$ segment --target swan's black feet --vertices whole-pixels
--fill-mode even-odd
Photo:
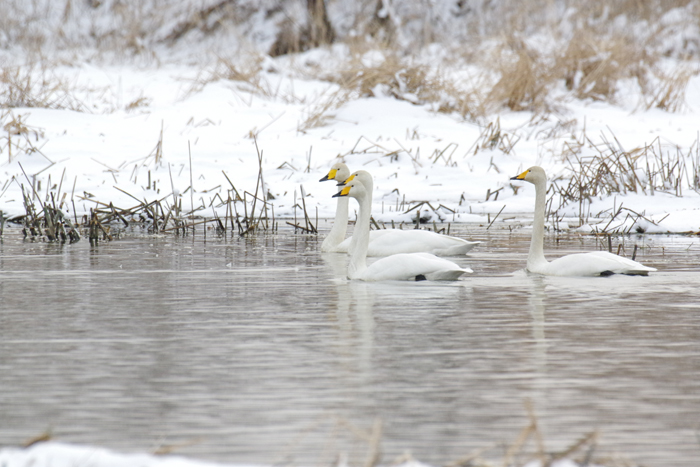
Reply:
[[[425,275],[420,274],[415,277],[415,281],[423,281],[427,280],[425,276]]]

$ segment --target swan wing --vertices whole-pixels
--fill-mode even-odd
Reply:
[[[473,242],[456,237],[439,234],[431,231],[420,230],[381,229],[370,231],[369,244],[367,256],[380,257],[404,253],[426,252],[439,256],[456,256],[465,254],[481,242]],[[339,244],[334,251],[341,252],[349,252],[350,237]]]
[[[351,236],[340,243],[341,244],[333,245],[331,241],[327,244],[325,240],[322,244],[321,249],[322,252],[331,253],[348,253],[348,249],[350,242]]]
[[[426,253],[404,253],[380,258],[365,269],[357,279],[371,281],[404,280],[455,280],[464,273],[473,271],[469,268],[462,268],[454,262]]]
[[[531,271],[550,275],[563,276],[594,276],[615,274],[638,275],[645,275],[657,269],[645,266],[640,263],[608,252],[600,251],[591,252],[568,255],[554,260],[547,264],[542,266],[543,271]]]
[[[346,253],[350,252],[349,251],[349,246],[352,239],[352,237],[347,237],[349,238],[344,239],[341,243],[334,247],[333,252]]]

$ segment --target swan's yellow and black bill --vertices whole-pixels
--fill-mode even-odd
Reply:
[[[352,174],[350,177],[345,180],[345,181],[341,184],[346,185],[355,178],[356,174]]]
[[[529,169],[516,176],[511,178],[511,180],[524,180],[528,173],[529,173]]]
[[[325,181],[331,180],[335,179],[335,178],[337,171],[336,169],[331,169],[328,174],[319,180],[320,182]]]
[[[334,195],[332,197],[348,196],[349,193],[351,189],[351,186],[345,186],[344,188]]]

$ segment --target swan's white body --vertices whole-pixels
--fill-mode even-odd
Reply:
[[[369,241],[371,206],[371,193],[360,180],[351,180],[335,197],[355,197],[359,204],[359,214],[353,235],[354,245],[351,249],[350,259],[348,269],[348,278],[367,281],[408,280],[455,280],[464,273],[473,271],[468,268],[463,268],[448,260],[426,253],[405,253],[382,257],[367,267],[366,260]]]
[[[456,256],[465,254],[481,242],[468,241],[460,238],[440,234],[430,231],[418,230],[382,229],[369,231],[369,243],[367,256],[376,257],[405,253],[425,252],[440,256]],[[351,252],[352,237],[345,239],[348,221],[348,197],[338,197],[335,220],[331,229],[321,246],[321,252],[332,252],[347,253]],[[347,166],[342,163],[336,163],[332,167],[328,175],[319,181],[337,180],[341,183],[348,179],[351,175]],[[360,180],[371,194],[373,188],[373,182],[371,176],[365,171],[357,171],[352,179]]]
[[[543,251],[546,196],[546,173],[541,167],[534,166],[511,180],[524,180],[535,185],[536,197],[532,236],[527,262],[527,270],[533,273],[555,276],[595,276],[616,274],[637,275],[645,275],[657,269],[645,266],[640,263],[608,252],[599,251],[567,255],[549,262],[545,257]]]
[[[465,254],[481,242],[468,242],[460,238],[439,234],[431,231],[423,230],[382,229],[378,230],[371,230],[367,255],[371,257],[386,256],[401,253],[425,252],[440,256],[457,256]],[[349,252],[351,238],[347,238],[337,245],[334,251],[339,252]]]

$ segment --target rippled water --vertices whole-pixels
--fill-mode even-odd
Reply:
[[[319,239],[287,232],[244,239],[192,238],[134,236],[94,247],[84,241],[68,246],[23,242],[15,229],[6,230],[0,249],[0,445],[16,445],[51,428],[55,439],[132,451],[152,450],[164,445],[176,445],[176,453],[228,462],[330,465],[344,452],[355,465],[363,463],[370,444],[362,436],[381,420],[383,462],[409,452],[418,459],[438,465],[453,461],[478,448],[492,448],[483,455],[498,460],[528,422],[525,400],[532,401],[547,451],[563,450],[591,430],[599,429],[598,459],[620,455],[650,466],[697,466],[700,453],[700,245],[690,237],[644,237],[624,240],[627,256],[634,241],[644,246],[637,259],[660,270],[649,277],[548,278],[522,273],[529,240],[528,231],[488,230],[475,226],[459,226],[463,234],[486,243],[458,262],[476,271],[456,283],[357,283],[344,280],[345,256],[319,253]],[[548,255],[598,248],[594,238],[571,235],[546,240]]]

